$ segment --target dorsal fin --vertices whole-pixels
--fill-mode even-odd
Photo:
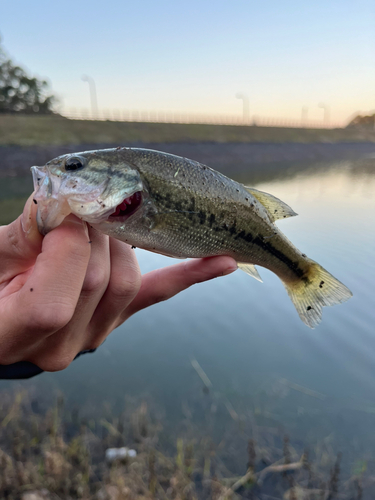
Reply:
[[[252,277],[261,282],[262,282],[262,280],[256,268],[253,264],[243,263],[237,263],[239,269],[240,269],[245,272]]]
[[[257,199],[267,210],[271,218],[272,222],[277,221],[275,220],[291,217],[297,215],[288,205],[279,199],[272,195],[249,187],[244,188]]]

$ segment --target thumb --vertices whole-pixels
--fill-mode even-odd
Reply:
[[[10,279],[16,275],[29,269],[34,263],[37,256],[41,251],[43,236],[39,233],[36,220],[37,205],[33,201],[33,193],[27,201],[24,207],[22,215],[9,225],[0,227],[0,280],[3,281]]]

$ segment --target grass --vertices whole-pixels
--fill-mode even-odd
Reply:
[[[150,123],[130,122],[70,120],[60,116],[0,115],[0,145],[18,145],[22,146],[47,145],[86,144],[101,143],[121,145],[126,143],[143,142],[155,142],[159,143],[168,142],[258,142],[273,143],[292,142],[305,143],[328,142],[375,142],[375,134],[374,130],[340,129],[306,129],[270,127],[219,125]]]
[[[0,200],[0,226],[8,224],[13,221],[21,214],[26,201],[28,196],[25,197],[13,198],[10,199]]]
[[[375,478],[367,466],[367,461],[356,462],[348,475],[341,468],[341,454],[335,455],[327,438],[321,442],[309,453],[293,442],[279,429],[269,426],[270,421],[257,413],[227,416],[227,424],[218,444],[203,434],[188,417],[183,430],[164,432],[163,421],[152,408],[152,403],[141,399],[127,400],[122,413],[114,415],[110,408],[102,407],[101,414],[84,418],[79,416],[78,410],[66,408],[60,395],[52,405],[44,407],[31,391],[22,390],[18,392],[3,390],[0,394],[0,498],[7,500],[26,498],[27,493],[35,500],[43,499],[144,500],[207,500],[264,499],[357,500],[370,498]],[[110,447],[128,446],[137,450],[137,458],[109,463],[105,461],[105,450]],[[233,472],[233,465],[227,457],[240,454],[245,457],[240,475]],[[207,424],[215,425],[215,416],[211,407],[206,405]],[[241,435],[236,449],[233,445],[233,432]],[[219,410],[224,409],[223,401],[218,400]]]

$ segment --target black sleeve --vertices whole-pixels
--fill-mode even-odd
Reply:
[[[43,372],[38,366],[30,362],[25,361],[21,361],[8,365],[0,365],[0,379],[25,379],[30,378],[39,374]],[[89,350],[82,351],[74,358],[76,359],[83,354],[95,352],[96,349],[91,349]]]

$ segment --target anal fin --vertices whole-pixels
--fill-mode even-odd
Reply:
[[[262,282],[262,280],[255,266],[256,265],[245,263],[237,263],[239,269],[240,269],[252,277],[261,282]]]

